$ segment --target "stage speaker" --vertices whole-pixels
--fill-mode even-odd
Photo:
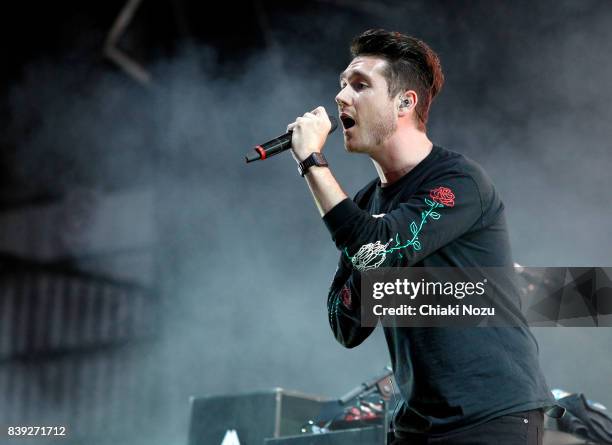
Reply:
[[[266,438],[277,438],[283,436],[300,435],[302,427],[310,420],[316,418],[328,399],[298,393],[277,388],[271,390],[240,395],[228,395],[191,398],[191,414],[188,445],[220,445],[225,437],[233,435],[232,430],[236,432],[240,445],[263,445]]]

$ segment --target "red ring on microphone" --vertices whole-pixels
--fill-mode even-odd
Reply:
[[[266,159],[266,151],[259,145],[255,147],[255,149],[260,155],[260,159],[262,160]]]

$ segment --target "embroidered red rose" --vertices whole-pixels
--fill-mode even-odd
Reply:
[[[345,285],[341,290],[341,300],[343,305],[348,309],[352,309],[352,303],[351,292],[349,288]]]
[[[430,191],[430,197],[436,202],[445,206],[450,207],[454,207],[454,202],[455,196],[451,189],[441,186]]]

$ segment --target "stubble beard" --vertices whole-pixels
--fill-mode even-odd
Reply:
[[[363,143],[358,146],[349,147],[350,142],[345,141],[345,147],[348,152],[369,154],[375,151],[394,134],[397,128],[397,124],[394,118],[393,110],[390,110],[385,116],[381,116],[378,120],[370,125],[370,130],[366,132]]]
[[[379,147],[391,137],[395,132],[397,128],[397,124],[391,111],[385,116],[381,117],[378,121],[373,124],[371,132],[372,148]]]

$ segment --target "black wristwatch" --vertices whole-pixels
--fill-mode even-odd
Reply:
[[[314,152],[309,155],[306,159],[298,164],[298,171],[302,177],[307,173],[310,167],[315,166],[327,167],[329,165],[322,153]]]

